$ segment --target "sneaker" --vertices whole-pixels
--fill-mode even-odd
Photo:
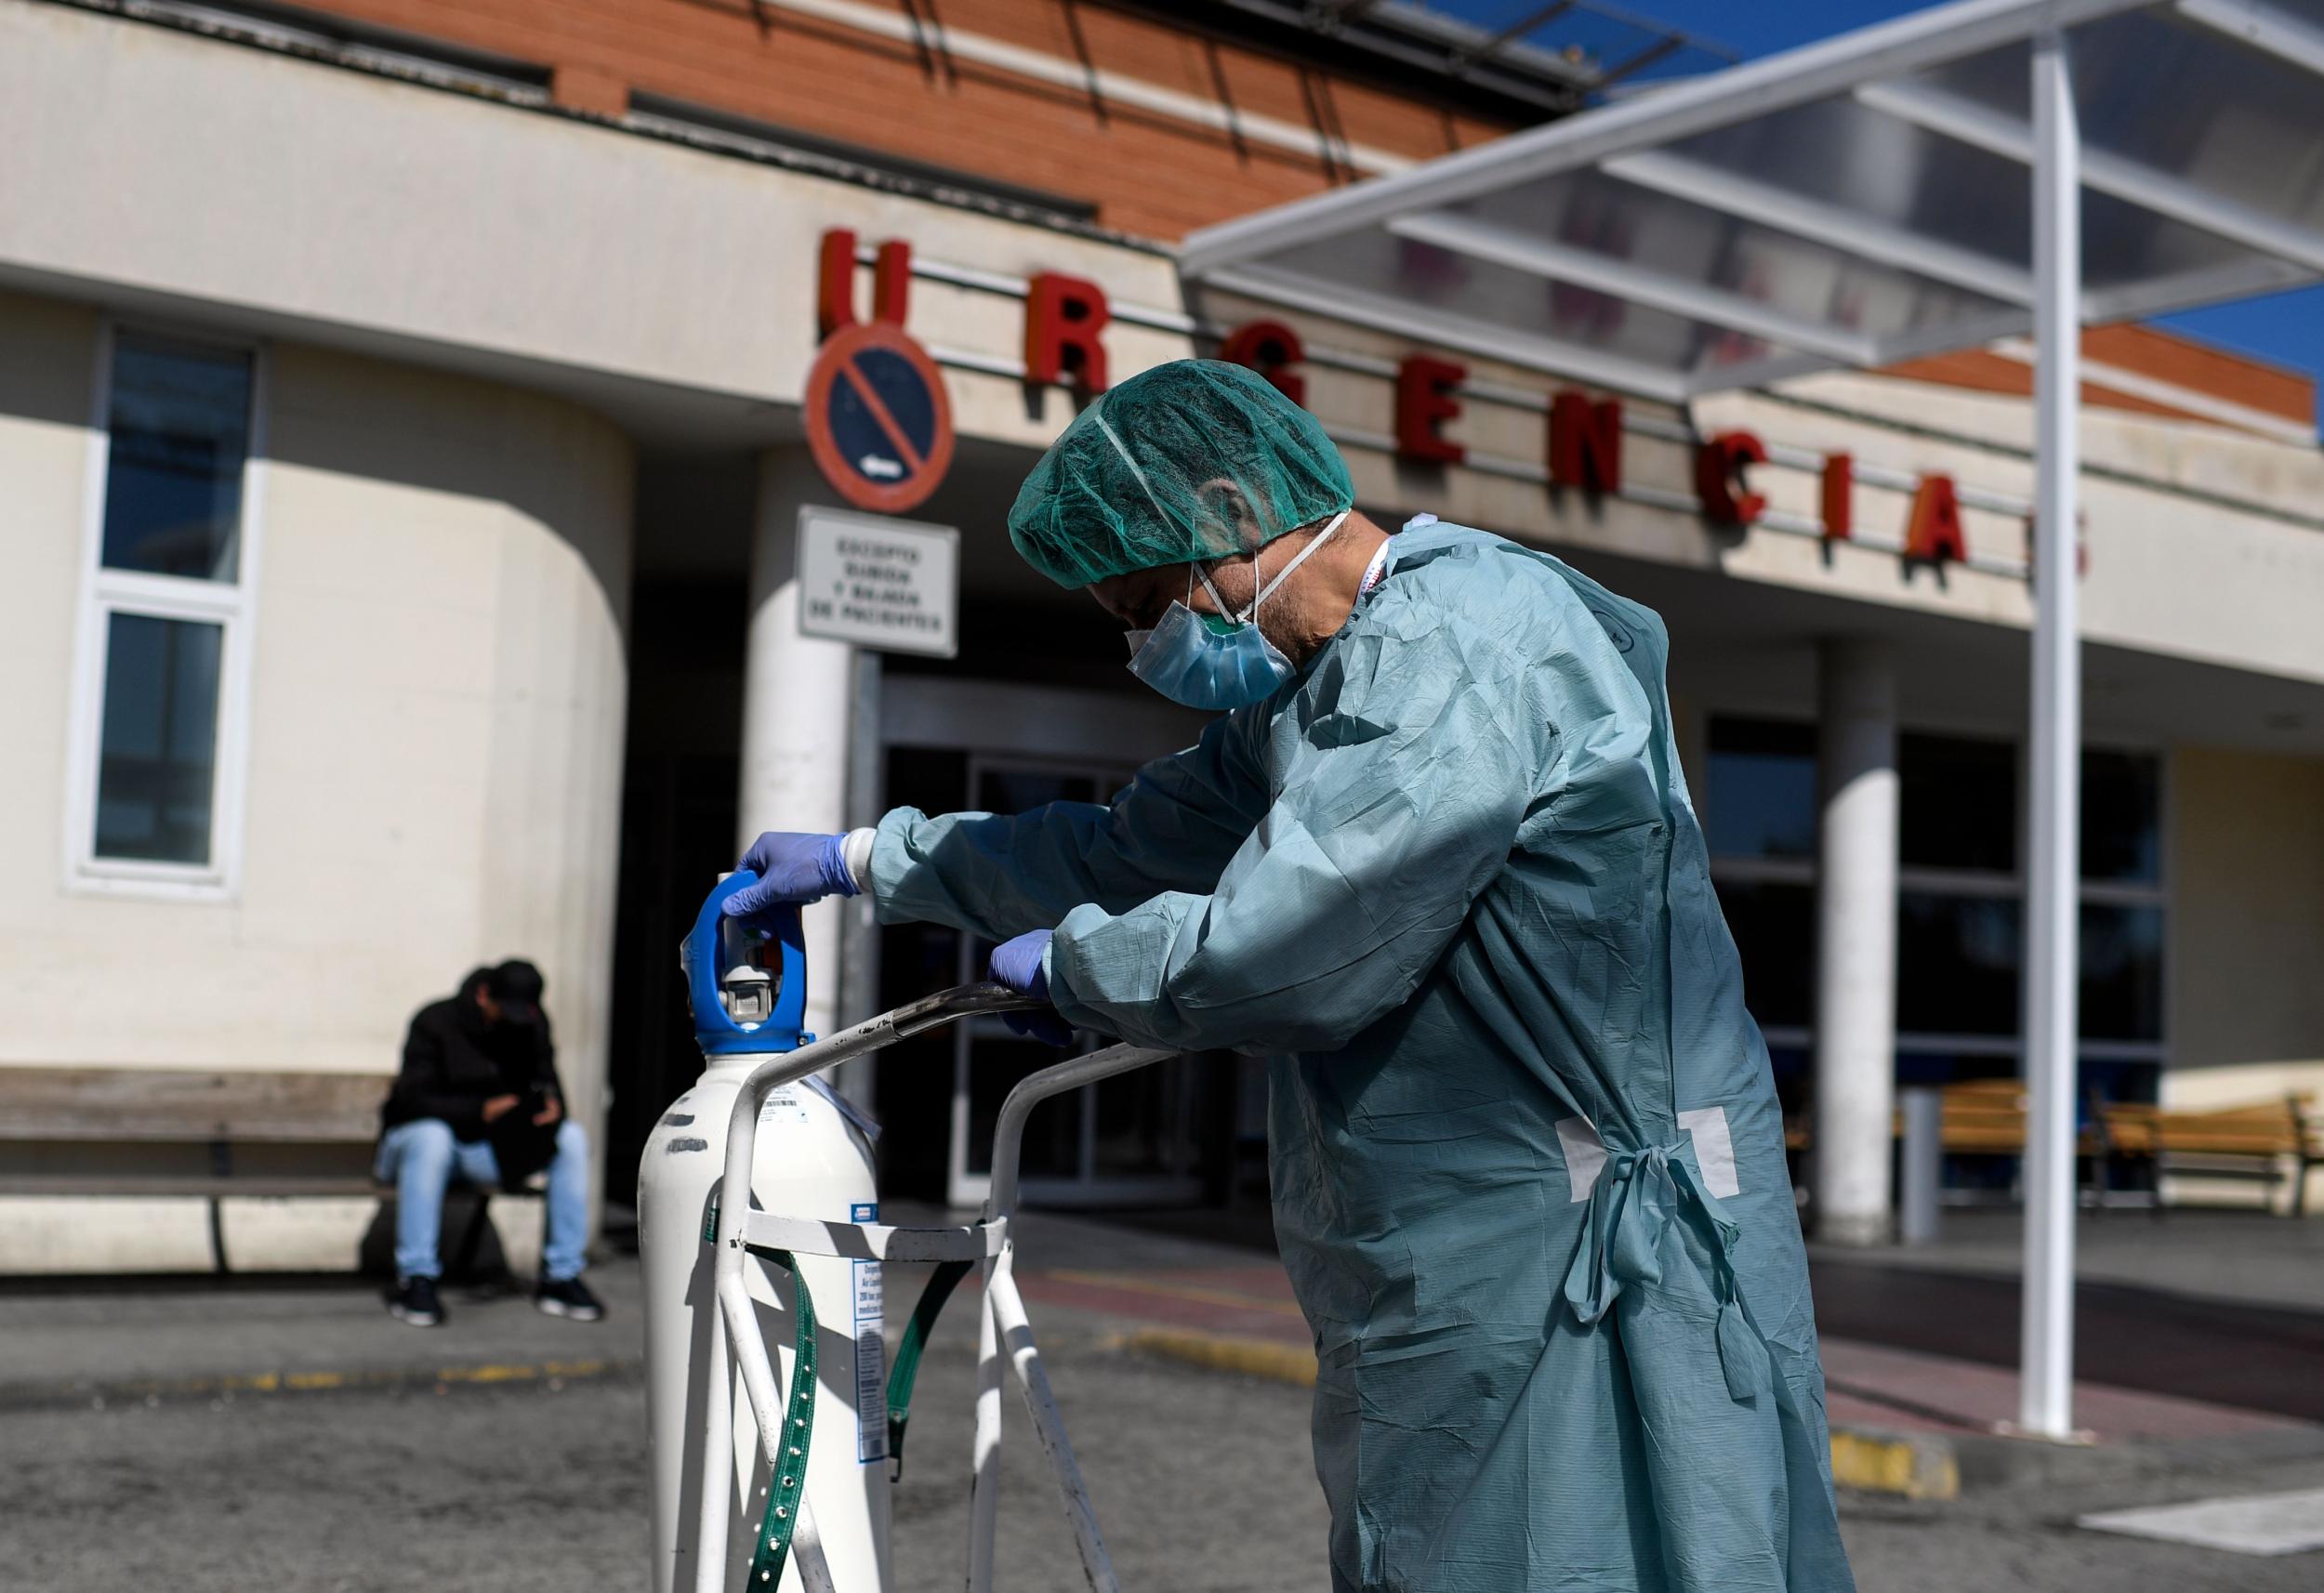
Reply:
[[[436,1327],[444,1321],[444,1313],[438,1296],[437,1279],[428,1276],[416,1276],[403,1280],[387,1297],[388,1310],[391,1315],[407,1324],[421,1327]]]
[[[536,1308],[545,1314],[565,1317],[579,1322],[593,1323],[601,1320],[604,1313],[602,1305],[588,1288],[577,1278],[561,1280],[542,1280],[534,1297]]]

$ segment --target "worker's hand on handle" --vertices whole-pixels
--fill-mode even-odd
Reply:
[[[483,1122],[489,1125],[496,1121],[520,1104],[521,1098],[514,1094],[505,1094],[490,1098],[483,1101],[481,1107],[481,1115]]]
[[[786,905],[812,903],[830,895],[854,896],[859,889],[849,869],[844,853],[845,836],[781,832],[761,833],[743,858],[739,866],[759,875],[758,883],[734,892],[723,902],[723,914],[759,928],[773,928],[774,910]]]
[[[994,948],[987,978],[1023,994],[1046,1002],[1050,997],[1044,960],[1052,937],[1052,930],[1041,929],[1018,936]],[[1071,1044],[1072,1031],[1052,1009],[1008,1012],[1002,1016],[1010,1031],[1059,1047]]]

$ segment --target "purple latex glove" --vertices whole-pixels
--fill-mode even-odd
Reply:
[[[844,862],[844,836],[777,832],[761,833],[738,865],[759,875],[758,883],[733,893],[722,905],[724,915],[762,928],[772,928],[775,908],[812,902],[830,895],[852,896],[859,893]]]
[[[1044,961],[1054,932],[1042,928],[1017,937],[996,946],[989,963],[988,979],[1035,999],[1048,1001],[1049,992]],[[1071,1043],[1073,1032],[1052,1009],[1016,1011],[1002,1015],[1011,1032],[1061,1047]]]

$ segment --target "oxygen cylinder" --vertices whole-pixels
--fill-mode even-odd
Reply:
[[[644,1145],[638,1183],[652,1465],[653,1581],[654,1593],[695,1593],[694,1507],[706,1483],[726,1495],[730,1563],[720,1587],[743,1587],[771,1477],[738,1372],[727,1370],[722,1391],[707,1376],[713,1320],[712,1246],[704,1239],[724,1167],[730,1118],[744,1078],[769,1056],[812,1041],[800,1033],[807,970],[796,919],[772,940],[738,928],[719,911],[725,897],[755,878],[746,872],[727,875],[704,905],[682,955],[706,1073],[663,1113]],[[840,1593],[888,1593],[891,1586],[881,1279],[878,1263],[800,1255],[796,1259],[817,1316],[818,1396],[805,1492]],[[775,1089],[759,1111],[750,1191],[759,1208],[786,1216],[854,1222],[878,1217],[869,1126],[816,1080]],[[747,1284],[781,1383],[787,1388],[794,1355],[793,1276],[754,1256],[746,1262]],[[706,1403],[723,1399],[735,1430],[735,1476],[706,1480],[699,1475]],[[786,1562],[779,1588],[752,1593],[799,1593],[797,1557]]]

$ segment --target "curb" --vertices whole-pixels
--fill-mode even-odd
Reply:
[[[553,1392],[573,1382],[619,1380],[642,1374],[641,1358],[360,1370],[289,1370],[191,1378],[0,1384],[0,1410],[16,1411],[83,1407],[99,1410],[113,1404],[159,1404],[166,1401],[218,1400],[247,1396],[386,1391],[428,1391],[437,1393],[511,1385],[545,1387]]]
[[[1836,1487],[1922,1501],[1952,1500],[1960,1495],[1960,1467],[1951,1440],[1939,1434],[1907,1434],[1868,1429],[1835,1428],[1830,1434],[1832,1477]],[[1141,1329],[1107,1338],[1105,1348],[1154,1355],[1207,1369],[1312,1388],[1316,1380],[1316,1362],[1312,1350],[1292,1344],[1188,1331]]]
[[[1833,1482],[1837,1488],[1886,1494],[1916,1501],[1947,1501],[1958,1498],[1961,1491],[1961,1471],[1954,1443],[1943,1434],[1906,1434],[1866,1428],[1834,1427],[1829,1432]]]

